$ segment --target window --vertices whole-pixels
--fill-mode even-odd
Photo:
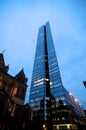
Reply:
[[[18,90],[18,88],[16,87],[14,88],[12,88],[11,91],[12,96],[15,96],[17,94]]]

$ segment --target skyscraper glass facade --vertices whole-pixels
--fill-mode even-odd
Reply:
[[[32,110],[39,110],[41,107],[41,101],[44,100],[44,106],[45,116],[46,114],[46,102],[49,98],[50,93],[54,96],[56,103],[57,106],[60,99],[61,99],[65,105],[67,105],[71,104],[74,108],[75,112],[78,114],[84,114],[83,111],[82,107],[77,100],[73,97],[71,93],[69,93],[63,85],[61,78],[60,72],[57,59],[55,50],[54,45],[50,28],[49,22],[47,22],[47,23],[39,28],[37,42],[36,50],[35,55],[33,70],[32,77],[30,93],[30,98],[29,103]]]

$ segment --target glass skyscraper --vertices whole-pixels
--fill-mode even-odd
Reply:
[[[47,118],[48,113],[47,113],[49,109],[49,105],[47,105],[50,99],[50,97],[54,97],[52,98],[55,99],[56,105],[57,106],[59,102],[60,98],[66,106],[67,105],[71,104],[74,108],[74,111],[78,114],[85,114],[83,113],[83,109],[82,107],[77,100],[73,97],[71,93],[69,93],[63,85],[61,78],[60,72],[56,55],[54,45],[50,28],[49,22],[47,22],[39,28],[37,42],[36,50],[35,55],[33,70],[31,83],[30,94],[29,104],[33,111],[37,110],[44,109],[44,120],[47,120],[48,116]],[[42,104],[43,102],[43,106],[42,108]]]

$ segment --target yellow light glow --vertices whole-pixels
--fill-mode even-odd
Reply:
[[[38,86],[44,83],[42,82],[38,82],[40,83],[34,84],[34,86]]]
[[[17,87],[13,89],[13,91],[12,95],[14,96],[17,92],[18,88]]]
[[[78,102],[78,99],[75,98],[74,101],[77,102]]]
[[[45,78],[45,81],[49,81],[49,79],[47,78]]]
[[[43,126],[44,129],[46,127],[44,123]]]
[[[67,126],[68,130],[70,127],[70,125],[68,123]]]
[[[4,80],[3,79],[0,75],[0,80]]]
[[[33,84],[38,83],[44,80],[44,78],[40,79],[38,79],[38,80],[34,82],[35,83]]]

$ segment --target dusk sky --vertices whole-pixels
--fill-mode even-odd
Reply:
[[[83,81],[86,80],[86,0],[0,0],[0,53],[2,53],[5,49],[6,51],[4,52],[5,64],[8,65],[9,63],[9,72],[7,72],[13,76],[15,76],[23,67],[26,76],[28,79],[28,85],[30,88],[32,74],[34,59],[37,40],[38,31],[39,27],[46,23],[48,21],[49,21],[53,38],[54,43],[58,61],[59,66],[63,83],[63,84],[68,91],[72,93],[75,98],[77,98],[84,108],[85,110],[86,108],[86,89],[84,88]],[[29,91],[28,94],[29,96]]]

